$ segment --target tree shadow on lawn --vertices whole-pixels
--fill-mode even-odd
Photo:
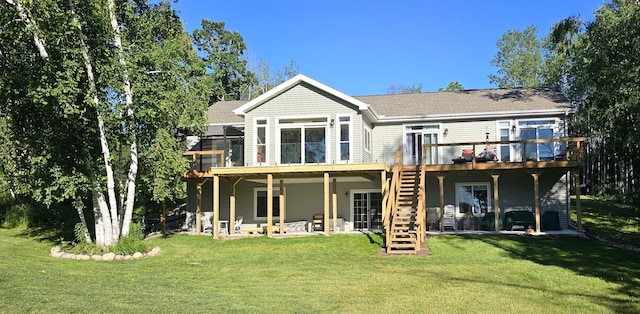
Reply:
[[[545,265],[561,267],[580,275],[598,278],[614,284],[620,285],[619,292],[635,299],[640,298],[640,253],[607,246],[592,240],[574,237],[520,237],[476,237],[481,241],[502,249],[509,253],[511,257],[531,261],[541,265]],[[616,304],[615,312],[623,313],[638,311],[635,303],[628,301],[616,300],[616,302],[607,302],[606,305]]]

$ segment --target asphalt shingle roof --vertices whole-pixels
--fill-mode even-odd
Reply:
[[[372,106],[377,113],[388,117],[395,116],[420,116],[454,114],[496,112],[507,112],[531,110],[562,109],[569,109],[570,105],[560,92],[548,88],[521,88],[517,89],[498,89],[470,90],[455,92],[437,92],[367,96],[356,96],[355,98]]]
[[[410,116],[421,117],[435,115],[510,112],[537,110],[571,110],[571,105],[561,93],[553,89],[540,87],[540,88],[493,89],[469,90],[454,92],[429,92],[425,93],[358,96],[352,97],[371,106],[378,115],[388,117],[406,117]],[[207,112],[208,123],[218,124],[239,123],[244,123],[243,118],[234,114],[233,110],[248,102],[247,101],[220,101],[210,106]]]

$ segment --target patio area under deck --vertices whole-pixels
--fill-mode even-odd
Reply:
[[[384,191],[384,185],[387,181],[386,177],[389,167],[381,162],[372,164],[334,164],[282,166],[236,167],[214,167],[207,171],[192,170],[181,175],[183,180],[196,182],[197,192],[196,219],[196,234],[201,230],[201,218],[202,208],[201,204],[202,192],[202,185],[210,180],[213,184],[213,232],[214,238],[219,239],[220,193],[220,179],[225,180],[231,184],[231,192],[229,202],[229,234],[234,235],[236,214],[235,202],[236,192],[236,185],[243,180],[266,180],[267,197],[267,217],[265,232],[267,236],[273,236],[275,232],[282,234],[286,232],[285,228],[274,230],[273,207],[274,180],[279,180],[280,214],[286,212],[283,190],[286,179],[309,178],[317,178],[323,181],[323,234],[328,235],[331,229],[337,232],[337,178],[354,177],[361,177],[373,181],[379,178],[382,183],[380,189]],[[285,226],[285,215],[281,214],[278,222],[280,226]]]
[[[539,178],[541,174],[550,171],[567,171],[573,173],[575,186],[580,187],[580,177],[579,172],[583,162],[585,137],[569,137],[565,138],[539,139],[511,141],[495,141],[456,143],[424,144],[423,146],[421,170],[427,175],[436,176],[439,183],[440,215],[440,233],[444,232],[444,179],[448,174],[475,172],[480,171],[491,175],[493,182],[493,201],[495,214],[494,233],[500,233],[504,231],[499,228],[500,213],[499,198],[499,176],[504,173],[521,172],[530,174],[532,178],[534,187],[535,234],[542,234],[539,186]],[[459,163],[462,157],[453,160],[451,164],[447,163],[427,164],[426,156],[428,151],[458,148],[471,147],[471,157]],[[515,155],[519,156],[520,160],[512,161],[500,161],[497,157],[489,160],[479,160],[482,154],[476,154],[476,147],[484,147],[483,153],[491,149],[495,155],[496,147],[508,147]],[[576,187],[576,232],[582,233],[580,189]],[[543,160],[539,159],[542,154],[539,147],[545,147],[549,152],[550,158]],[[562,148],[561,154],[555,154],[555,149]],[[537,158],[532,161],[529,157],[533,154]],[[534,148],[536,152],[526,150]]]

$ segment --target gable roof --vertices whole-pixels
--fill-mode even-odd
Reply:
[[[207,117],[210,124],[240,124],[244,122],[244,115],[248,112],[299,84],[305,83],[355,106],[373,122],[399,122],[413,120],[442,120],[468,118],[488,118],[508,115],[515,116],[528,116],[571,113],[574,108],[559,91],[546,87],[532,88],[490,89],[468,90],[453,92],[432,92],[408,94],[375,95],[365,96],[349,96],[301,74],[299,74],[256,98],[249,101],[220,101],[210,106],[207,112]]]
[[[360,111],[374,119],[376,115],[371,109],[369,105],[353,97],[347,95],[330,87],[301,74],[299,74],[294,77],[275,87],[256,98],[233,110],[234,113],[238,115],[243,116],[248,112],[255,108],[285,92],[295,86],[304,83],[323,91],[333,96],[357,107]]]

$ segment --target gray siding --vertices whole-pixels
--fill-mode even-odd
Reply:
[[[362,119],[359,110],[354,106],[304,84],[300,84],[248,112],[245,116],[245,149],[246,163],[252,166],[255,153],[254,140],[254,118],[267,118],[269,122],[268,137],[269,135],[268,160],[270,165],[275,165],[276,159],[276,150],[280,148],[276,146],[277,119],[281,117],[327,117],[328,121],[334,119],[335,125],[329,129],[329,144],[327,148],[328,158],[327,162],[332,163],[337,160],[338,145],[339,141],[337,137],[338,115],[351,115],[352,123],[352,159],[354,163],[362,163]]]
[[[389,165],[393,165],[397,151],[403,144],[403,125],[377,125],[372,131],[372,158],[373,162],[383,162]]]

